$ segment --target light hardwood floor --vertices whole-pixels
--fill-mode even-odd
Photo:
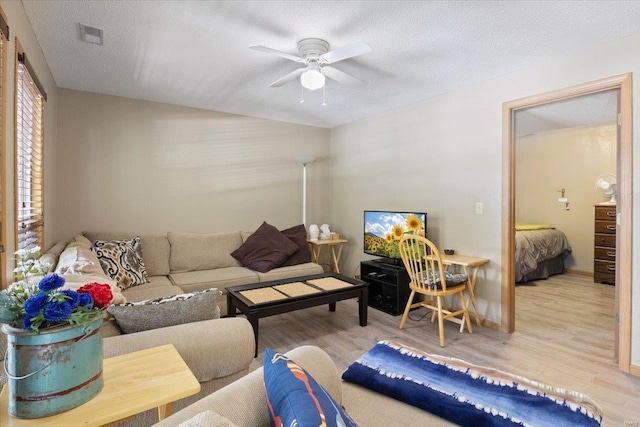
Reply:
[[[640,426],[640,378],[618,371],[613,355],[614,286],[593,283],[591,278],[570,274],[564,274],[516,288],[516,333],[508,334],[474,325],[474,334],[458,333],[458,325],[445,321],[446,347],[440,348],[437,323],[430,323],[427,316],[421,320],[408,320],[404,330],[398,330],[400,319],[369,307],[369,323],[367,327],[358,326],[357,303],[353,300],[338,303],[336,313],[329,312],[327,307],[318,307],[260,320],[259,355],[252,364],[252,369],[262,366],[261,354],[265,347],[285,352],[299,345],[316,345],[328,352],[341,371],[380,340],[389,339],[432,353],[461,358],[472,363],[504,370],[535,380],[587,394],[601,406],[604,414],[603,426]],[[421,309],[411,312],[410,318],[419,319],[427,310]]]

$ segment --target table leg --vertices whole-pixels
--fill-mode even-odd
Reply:
[[[333,303],[329,303],[329,311],[331,312],[335,312],[336,310],[336,304],[334,301]]]
[[[158,407],[158,416],[160,421],[164,420],[168,416],[172,415],[173,407],[173,402],[169,402],[168,404],[162,405]]]
[[[343,245],[344,244],[340,243],[336,246],[338,246],[338,252],[336,255],[335,248],[336,244],[331,246],[331,251],[334,264],[334,271],[339,274],[340,274],[339,265],[339,261],[341,256],[342,248],[343,250]]]
[[[252,327],[254,332],[255,350],[254,357],[257,357],[258,353],[258,326],[259,318],[255,315],[247,315],[247,319],[248,319]]]
[[[235,317],[236,315],[236,309],[233,303],[233,301],[232,297],[228,292],[227,295],[227,317]]]
[[[363,288],[360,294],[359,301],[359,325],[365,327],[363,326],[367,326],[368,321],[367,317],[368,311],[368,288]]]
[[[478,314],[478,310],[474,293],[474,289],[476,282],[479,267],[475,267],[472,274],[469,273],[469,270],[465,265],[464,270],[465,274],[469,277],[468,287],[468,291],[469,297],[467,303],[467,308],[469,312],[473,307],[473,314],[475,318],[477,325],[481,327],[481,322],[480,318]],[[462,332],[465,324],[463,315],[463,322],[461,325],[460,332]]]
[[[311,248],[311,250],[313,258],[313,262],[319,264],[320,254],[322,247],[323,246],[317,245],[312,245]]]

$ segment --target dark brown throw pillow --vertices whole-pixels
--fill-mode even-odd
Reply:
[[[283,235],[284,235],[298,246],[298,250],[285,261],[281,266],[289,266],[312,262],[312,256],[307,239],[307,232],[304,224],[301,224],[281,231]]]
[[[282,265],[288,257],[298,251],[298,246],[290,240],[275,227],[263,221],[263,224],[236,250],[230,254],[244,266],[253,270],[265,273],[276,267]]]

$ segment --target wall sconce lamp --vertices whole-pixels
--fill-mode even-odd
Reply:
[[[559,203],[565,203],[565,208],[568,212],[569,209],[570,211],[568,198],[565,197],[565,190],[563,187],[562,189],[557,191],[557,192],[561,193],[561,197],[557,199]]]

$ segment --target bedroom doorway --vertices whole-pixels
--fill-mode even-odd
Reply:
[[[619,91],[617,150],[618,193],[625,196],[618,199],[617,208],[619,221],[616,237],[617,255],[616,260],[616,312],[618,320],[615,347],[619,368],[626,372],[630,372],[631,342],[631,287],[632,189],[632,144],[631,73],[561,90],[516,100],[503,104],[503,211],[502,246],[502,312],[501,329],[512,333],[515,329],[515,223],[516,199],[515,195],[516,179],[516,143],[516,113],[526,109],[554,103],[559,101],[575,99],[584,95],[596,94],[612,90]]]

